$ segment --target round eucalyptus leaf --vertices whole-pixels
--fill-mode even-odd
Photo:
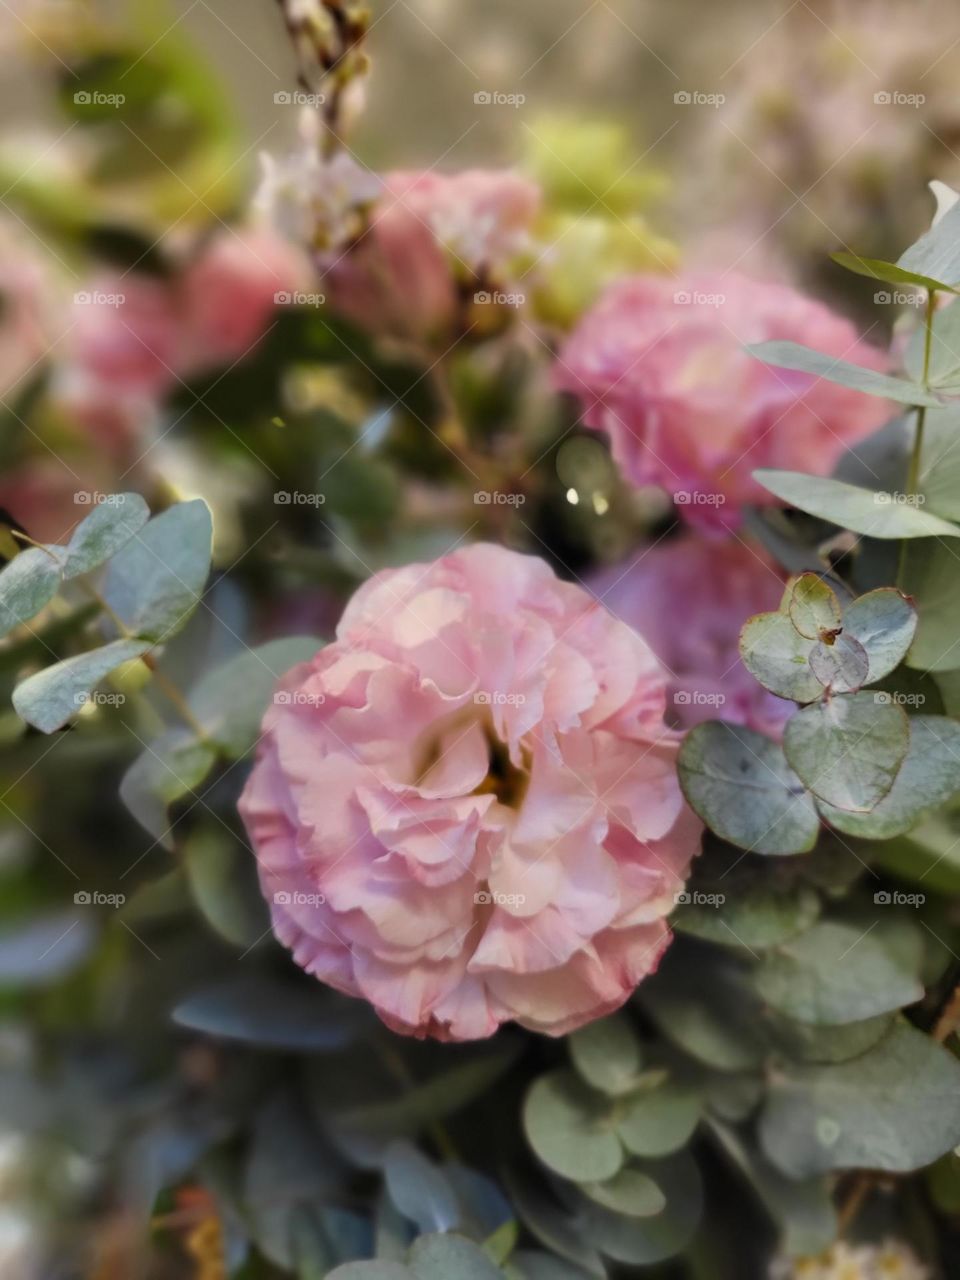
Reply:
[[[624,1013],[616,1013],[575,1031],[568,1039],[568,1048],[575,1067],[583,1079],[591,1086],[603,1092],[616,1095],[629,1091],[636,1081],[642,1066],[641,1046],[637,1034]]]
[[[800,634],[787,613],[775,611],[753,615],[742,627],[739,640],[739,650],[743,663],[764,688],[778,696],[800,703],[808,703],[822,696],[822,686],[810,669],[809,658],[815,642]]]
[[[662,1212],[666,1205],[666,1198],[652,1177],[638,1169],[626,1167],[611,1179],[605,1182],[580,1184],[583,1192],[592,1200],[616,1213],[629,1217],[648,1218]]]
[[[624,1161],[624,1152],[613,1125],[611,1107],[583,1085],[571,1071],[556,1071],[537,1080],[528,1093],[524,1107],[524,1125],[528,1139],[535,1153],[553,1171],[575,1181],[604,1181],[617,1174]]]
[[[686,1247],[698,1224],[702,1208],[702,1187],[696,1163],[686,1152],[666,1160],[653,1162],[644,1167],[660,1188],[666,1200],[666,1207],[657,1215],[644,1218],[629,1217],[612,1211],[584,1197],[577,1218],[584,1238],[604,1254],[618,1262],[635,1266],[649,1266],[678,1254]]]
[[[818,641],[809,658],[810,667],[817,679],[828,691],[845,693],[859,690],[868,679],[869,663],[867,652],[860,642],[844,632],[828,640]]]
[[[699,1091],[684,1083],[669,1080],[656,1088],[639,1092],[631,1097],[622,1100],[618,1107],[617,1132],[628,1150],[635,1155],[648,1158],[669,1155],[683,1147],[690,1139],[699,1121],[702,1108],[702,1099]]]
[[[813,640],[821,639],[824,633],[834,633],[841,627],[842,619],[840,602],[832,588],[816,573],[806,573],[799,576],[794,583],[788,606],[788,611],[791,622],[800,635]]]
[[[845,608],[843,617],[844,635],[856,639],[866,652],[869,670],[866,683],[874,683],[892,672],[906,656],[917,630],[917,611],[913,603],[894,588],[880,588],[857,598]]]

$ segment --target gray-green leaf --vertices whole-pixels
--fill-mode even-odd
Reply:
[[[762,735],[744,727],[723,722],[704,722],[694,727],[685,738],[678,760],[680,783],[689,804],[716,834],[736,845],[758,853],[784,855],[809,851],[815,844],[820,823],[811,797],[789,765],[780,747]]]
[[[913,640],[917,625],[917,611],[913,604],[900,592],[894,588],[879,588],[859,597],[846,607],[843,616],[844,636],[855,638],[867,653],[869,672],[865,683],[874,683],[892,672],[904,658]]]
[[[571,1072],[557,1071],[539,1078],[527,1094],[523,1115],[526,1134],[533,1150],[549,1168],[565,1177],[579,1181],[604,1181],[617,1174],[624,1161],[623,1149],[610,1121],[610,1107],[601,1103]]]
[[[764,687],[778,696],[801,703],[811,702],[822,696],[823,688],[811,669],[809,660],[814,648],[814,641],[801,635],[786,612],[773,611],[754,615],[742,626],[739,642],[739,650],[745,666]]]
[[[61,568],[53,555],[38,547],[30,547],[13,557],[0,573],[0,636],[4,635],[20,624],[34,617],[56,596],[61,584]]]
[[[211,512],[204,501],[198,499],[175,505],[153,519],[110,560],[103,584],[103,594],[109,606],[131,632],[157,642],[168,639],[183,627],[201,599],[209,572],[212,540]]]
[[[68,580],[97,568],[122,548],[149,520],[149,508],[141,496],[135,493],[122,493],[109,496],[107,500],[99,504],[75,529],[66,547],[63,562],[63,574]]]
[[[53,733],[80,711],[97,685],[112,671],[123,664],[142,655],[151,648],[151,644],[143,640],[117,640],[100,648],[69,658],[27,678],[13,691],[13,705],[23,720],[45,733]]]
[[[894,539],[930,537],[935,536],[960,537],[960,527],[923,511],[909,503],[895,500],[895,494],[873,491],[826,477],[806,475],[798,472],[760,469],[753,473],[754,479],[783,502],[841,527],[879,539]]]
[[[802,709],[786,725],[783,742],[786,759],[802,781],[815,795],[838,808],[858,812],[869,812],[890,791],[909,747],[910,731],[906,715],[900,706],[880,699],[870,691],[851,694],[841,694]]]
[[[615,1096],[629,1091],[636,1081],[641,1069],[642,1061],[639,1039],[632,1025],[623,1013],[617,1013],[593,1022],[571,1034],[567,1042],[570,1054],[577,1071],[590,1086]]]
[[[939,396],[916,383],[876,372],[789,341],[771,341],[748,346],[747,351],[768,365],[804,372],[855,390],[911,406],[936,407],[943,403]]]

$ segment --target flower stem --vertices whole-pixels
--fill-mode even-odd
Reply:
[[[915,495],[918,491],[926,413],[926,405],[917,406],[914,438],[907,479],[907,495]],[[924,339],[922,377],[923,390],[928,390],[933,328],[933,319],[936,303],[936,289],[929,289],[924,316]],[[908,539],[902,539],[900,546],[897,582],[903,588]]]

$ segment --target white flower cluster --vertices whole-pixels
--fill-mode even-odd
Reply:
[[[324,156],[319,141],[319,120],[312,108],[305,108],[301,115],[299,146],[282,157],[261,155],[262,179],[254,201],[257,212],[281,235],[296,244],[319,250],[336,249],[346,244],[363,229],[365,211],[381,193],[381,182],[377,176],[360,165],[346,151],[338,151],[331,157]]]
[[[769,1280],[930,1280],[930,1270],[921,1263],[907,1246],[895,1240],[888,1240],[879,1245],[853,1245],[840,1241],[818,1257],[774,1261]]]

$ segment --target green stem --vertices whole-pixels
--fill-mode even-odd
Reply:
[[[926,414],[926,405],[917,406],[914,438],[907,479],[907,493],[911,496],[918,492]],[[936,289],[929,289],[924,318],[924,340],[922,378],[923,389],[928,391],[933,329],[933,319],[936,303]],[[904,582],[908,539],[902,539],[900,546],[897,580],[902,589]]]

